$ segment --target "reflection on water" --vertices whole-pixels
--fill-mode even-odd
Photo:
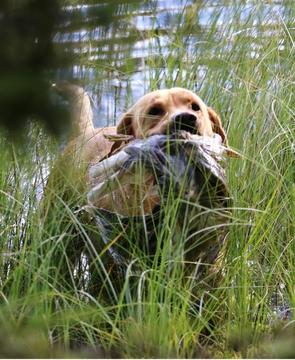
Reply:
[[[130,6],[120,7],[115,15],[113,24],[106,29],[96,25],[92,17],[94,7],[101,5],[87,5],[64,8],[65,24],[55,37],[56,45],[67,48],[77,60],[75,66],[70,69],[61,69],[58,74],[58,78],[79,78],[92,97],[95,111],[95,126],[102,126],[114,124],[125,109],[153,86],[162,87],[174,85],[188,86],[185,79],[192,75],[179,68],[178,62],[183,61],[188,64],[197,63],[194,85],[189,83],[190,88],[200,91],[204,82],[208,67],[214,66],[214,61],[219,61],[223,54],[231,50],[236,37],[241,35],[251,40],[252,48],[248,56],[254,59],[260,58],[261,41],[278,31],[276,25],[281,22],[288,7],[288,1],[260,1],[248,0],[237,6],[234,1],[222,0],[218,1],[208,0],[193,1],[189,0],[153,1],[139,5],[135,8]],[[165,84],[166,70],[175,79],[175,83]],[[84,28],[77,28],[75,20],[78,15],[83,19]],[[228,29],[232,22],[236,24],[234,33],[229,33]],[[167,58],[174,58],[173,66],[167,64]],[[278,50],[284,50],[283,40],[278,46]],[[214,24],[214,34],[211,33]]]

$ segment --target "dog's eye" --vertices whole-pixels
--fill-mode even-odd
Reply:
[[[193,102],[191,106],[193,111],[199,111],[200,109],[200,107],[197,103]]]
[[[159,116],[164,114],[164,109],[162,107],[158,106],[152,106],[148,111],[147,115],[148,114],[150,116]]]

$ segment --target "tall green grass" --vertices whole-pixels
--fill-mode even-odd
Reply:
[[[235,5],[234,18],[219,27],[220,12],[218,6],[212,14],[209,29],[200,40],[205,46],[200,47],[197,42],[188,47],[183,40],[196,31],[192,23],[197,6],[189,13],[183,12],[177,29],[169,35],[169,53],[164,58],[152,56],[146,60],[146,67],[153,70],[146,88],[181,86],[194,90],[197,81],[199,95],[221,115],[227,131],[230,145],[243,153],[241,158],[227,160],[227,176],[233,203],[228,235],[222,259],[222,277],[214,289],[207,289],[197,280],[183,281],[181,257],[173,259],[169,246],[174,224],[173,217],[167,218],[158,238],[163,244],[160,260],[150,264],[142,257],[136,257],[118,283],[106,269],[104,246],[91,243],[89,225],[85,225],[71,204],[86,195],[76,191],[74,199],[63,200],[58,191],[52,194],[49,222],[44,223],[44,215],[40,208],[40,192],[46,183],[48,172],[59,153],[58,146],[36,129],[32,131],[31,142],[25,149],[9,144],[3,134],[1,138],[0,185],[0,235],[1,239],[0,296],[0,352],[1,356],[87,356],[94,355],[137,357],[210,357],[295,356],[291,341],[294,337],[294,315],[280,321],[275,311],[288,308],[294,309],[295,302],[294,223],[295,205],[294,168],[294,103],[294,30],[293,23],[295,6],[287,2],[284,17],[274,13],[262,16],[261,3],[257,2],[243,22],[239,19],[243,10],[241,4]],[[82,257],[78,267],[73,264],[73,259],[66,250],[75,240],[70,231],[71,226],[81,233],[94,261],[89,269],[96,269],[99,286],[94,297],[87,287],[87,269]],[[198,75],[200,65],[206,68],[206,75],[202,81]],[[161,52],[159,46],[151,49],[151,55]]]

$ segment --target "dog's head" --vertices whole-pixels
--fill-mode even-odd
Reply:
[[[193,134],[212,137],[215,132],[220,135],[225,146],[227,145],[227,141],[226,134],[222,126],[220,118],[213,109],[209,108],[196,94],[188,90],[181,88],[171,88],[173,89],[158,90],[150,93],[144,96],[140,99],[124,114],[119,123],[117,129],[118,134],[132,135],[136,138],[145,138],[157,134],[170,134],[178,130],[184,130]]]

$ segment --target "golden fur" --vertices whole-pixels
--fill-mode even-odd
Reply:
[[[69,100],[72,113],[73,127],[69,143],[50,175],[50,183],[58,181],[58,186],[64,186],[65,182],[70,183],[70,187],[85,191],[88,187],[93,185],[87,175],[87,170],[89,166],[98,162],[108,156],[116,147],[124,145],[124,139],[129,140],[133,138],[144,138],[157,134],[166,134],[175,123],[177,116],[185,115],[181,118],[184,124],[187,116],[190,120],[191,131],[197,134],[212,137],[214,133],[218,133],[221,137],[224,145],[227,149],[227,154],[231,156],[236,154],[227,146],[227,138],[221,123],[220,117],[195,94],[191,91],[181,88],[176,88],[153,91],[139,99],[119,120],[117,127],[93,128],[93,116],[90,99],[82,88],[68,83],[60,83],[55,87]],[[102,197],[96,205],[113,211],[118,210],[127,215],[138,215],[137,210],[133,210],[131,204],[136,203],[141,203],[140,207],[146,213],[150,213],[159,199],[153,195],[152,180],[147,177],[141,184],[137,184],[137,188],[127,180],[123,191],[116,195],[115,205],[110,196]]]
[[[139,99],[122,117],[119,121],[117,127],[94,128],[92,121],[93,116],[90,101],[88,96],[80,87],[68,84],[62,84],[57,87],[61,92],[66,93],[69,99],[72,110],[74,123],[74,131],[69,144],[64,154],[72,154],[80,160],[87,163],[96,162],[107,155],[110,152],[116,138],[120,139],[120,135],[130,135],[136,138],[144,138],[156,134],[165,134],[177,114],[186,113],[196,116],[195,128],[197,134],[211,137],[214,133],[218,133],[221,137],[225,146],[227,146],[227,140],[226,135],[221,123],[220,117],[195,94],[191,91],[181,88],[176,88],[153,91]],[[149,114],[150,112],[154,113],[159,110],[159,114]],[[228,149],[230,156],[232,150]]]

